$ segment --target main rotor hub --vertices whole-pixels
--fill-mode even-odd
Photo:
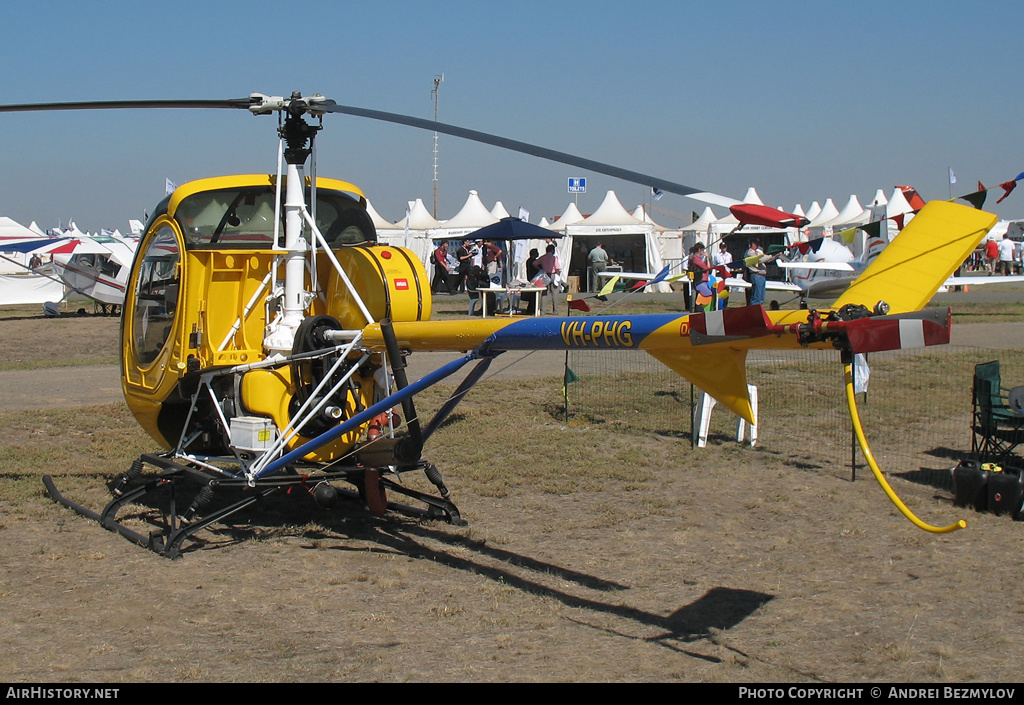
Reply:
[[[309,101],[303,99],[299,93],[295,91],[289,101],[285,103],[284,110],[287,116],[279,128],[279,134],[286,144],[284,155],[287,163],[302,166],[310,154],[312,142],[317,132],[322,129],[322,125],[312,125],[306,122],[302,117],[309,109]]]

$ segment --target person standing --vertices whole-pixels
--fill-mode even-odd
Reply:
[[[728,267],[732,263],[733,259],[732,255],[729,251],[725,242],[720,242],[718,253],[715,253],[713,261],[714,267],[723,266]]]
[[[434,275],[431,288],[433,293],[439,293],[443,290],[450,295],[452,292],[447,262],[448,258],[448,247],[447,242],[442,242],[441,245],[434,250],[433,257]]]
[[[1008,231],[1004,235],[998,246],[999,270],[1004,276],[1012,275],[1013,271],[1014,254],[1016,245],[1010,238]]]
[[[763,305],[765,298],[766,274],[766,258],[758,240],[751,239],[747,250],[744,255],[744,260],[750,263],[746,265],[751,286],[749,292],[748,305]]]
[[[468,288],[467,281],[472,263],[473,254],[470,248],[468,241],[462,241],[456,252],[456,257],[458,261],[457,277],[457,281],[453,289],[458,292],[464,291]]]
[[[705,245],[699,241],[691,248],[689,255],[689,269],[694,286],[693,306],[695,310],[713,310],[714,294],[709,284],[711,266],[708,262]]]
[[[489,276],[496,274],[500,265],[503,252],[499,247],[490,241],[484,241],[482,245],[483,255],[486,271]]]
[[[609,255],[603,247],[603,243],[599,242],[588,254],[588,263],[590,266],[590,280],[588,284],[590,291],[597,291],[600,289],[602,280],[600,274],[608,270],[609,259]]]
[[[560,287],[557,282],[557,278],[560,273],[560,268],[554,244],[549,244],[546,248],[546,252],[536,260],[536,265],[548,278],[546,294],[550,297],[552,315],[556,313],[556,305],[555,294],[560,292]]]
[[[990,273],[995,274],[996,272],[996,267],[999,255],[999,243],[993,239],[987,241],[985,248],[985,253],[986,263]]]

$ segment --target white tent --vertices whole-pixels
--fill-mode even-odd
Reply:
[[[377,231],[394,229],[395,225],[389,221],[385,220],[374,208],[372,204],[367,199],[366,209]]]
[[[832,222],[834,228],[841,226],[848,227],[863,224],[868,222],[870,214],[860,203],[856,195],[851,195],[847,203]]]
[[[834,204],[831,198],[828,198],[818,214],[805,226],[809,233],[811,239],[819,237],[827,237],[832,235],[832,221],[839,215],[839,211]]]
[[[651,224],[654,229],[654,235],[657,240],[657,246],[664,264],[672,265],[678,267],[684,258],[683,245],[683,233],[681,228],[667,228],[654,222],[644,205],[638,205],[633,212],[633,216],[638,219]]]
[[[831,223],[834,235],[869,222],[871,215],[870,210],[864,208],[855,195],[851,195],[847,203]],[[859,256],[863,251],[866,241],[866,233],[858,229],[853,235],[853,239],[848,244],[855,256]]]
[[[417,198],[414,202],[410,202],[405,218],[393,224],[380,217],[368,201],[367,207],[377,229],[378,241],[382,244],[400,247],[406,247],[414,252],[426,268],[428,276],[432,274],[429,264],[433,248],[429,233],[431,229],[440,225],[431,215],[421,199]]]
[[[734,217],[732,223],[720,224],[721,222],[715,215],[710,206],[706,206],[704,210],[696,220],[684,226],[681,230],[681,249],[684,257],[688,254],[690,248],[699,240],[707,244],[718,234],[732,230],[738,223]]]
[[[450,219],[441,222],[439,226],[432,230],[431,237],[436,240],[440,240],[465,235],[488,225],[498,222],[499,218],[495,217],[484,205],[480,199],[477,191],[471,190],[465,203],[458,213]]]
[[[627,260],[626,266],[635,271],[659,272],[663,267],[663,258],[653,224],[636,218],[625,210],[613,191],[608,191],[603,202],[593,214],[576,223],[566,224],[565,229],[566,237],[562,240],[559,250],[564,269],[567,265],[581,277],[581,286],[586,286],[586,257],[590,249],[600,241],[614,258]],[[655,286],[659,292],[669,292],[671,287],[663,283]],[[642,254],[636,253],[636,243],[640,243]]]
[[[495,205],[490,212],[493,216],[499,220],[506,217],[510,217],[510,215],[503,205],[501,201],[497,201]]]
[[[885,207],[885,217],[887,218],[888,232],[888,240],[891,241],[905,225],[907,225],[913,217],[913,209],[907,200],[902,190],[898,186],[894,190]],[[902,223],[896,221],[901,218]]]
[[[0,253],[4,253],[3,242],[15,242],[45,238],[46,236],[40,232],[36,232],[29,228],[8,217],[0,217]],[[31,255],[27,253],[13,252],[5,253],[0,261],[0,273],[25,274]],[[3,300],[12,303],[22,303],[11,299],[10,295]],[[57,296],[58,300],[63,292]],[[34,300],[27,303],[34,303]]]
[[[581,222],[585,219],[574,202],[570,202],[561,216],[558,217],[553,223],[546,227],[564,234],[567,225]]]
[[[754,187],[749,187],[745,196],[742,203],[748,204],[765,205]]]

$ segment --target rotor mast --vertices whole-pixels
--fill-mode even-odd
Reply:
[[[297,93],[293,93],[290,100],[284,101],[272,108],[281,110],[285,117],[278,131],[285,146],[283,152],[286,165],[285,220],[285,276],[279,317],[268,324],[263,345],[269,353],[289,354],[293,348],[296,331],[304,319],[312,296],[305,288],[306,255],[311,247],[303,232],[303,214],[305,203],[303,167],[311,152],[313,139],[321,127],[307,123],[302,117],[311,108],[310,101],[318,98],[304,99]],[[251,109],[258,114],[264,111],[255,106]]]

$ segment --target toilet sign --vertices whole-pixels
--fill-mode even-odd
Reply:
[[[586,178],[568,178],[568,193],[586,193]]]

